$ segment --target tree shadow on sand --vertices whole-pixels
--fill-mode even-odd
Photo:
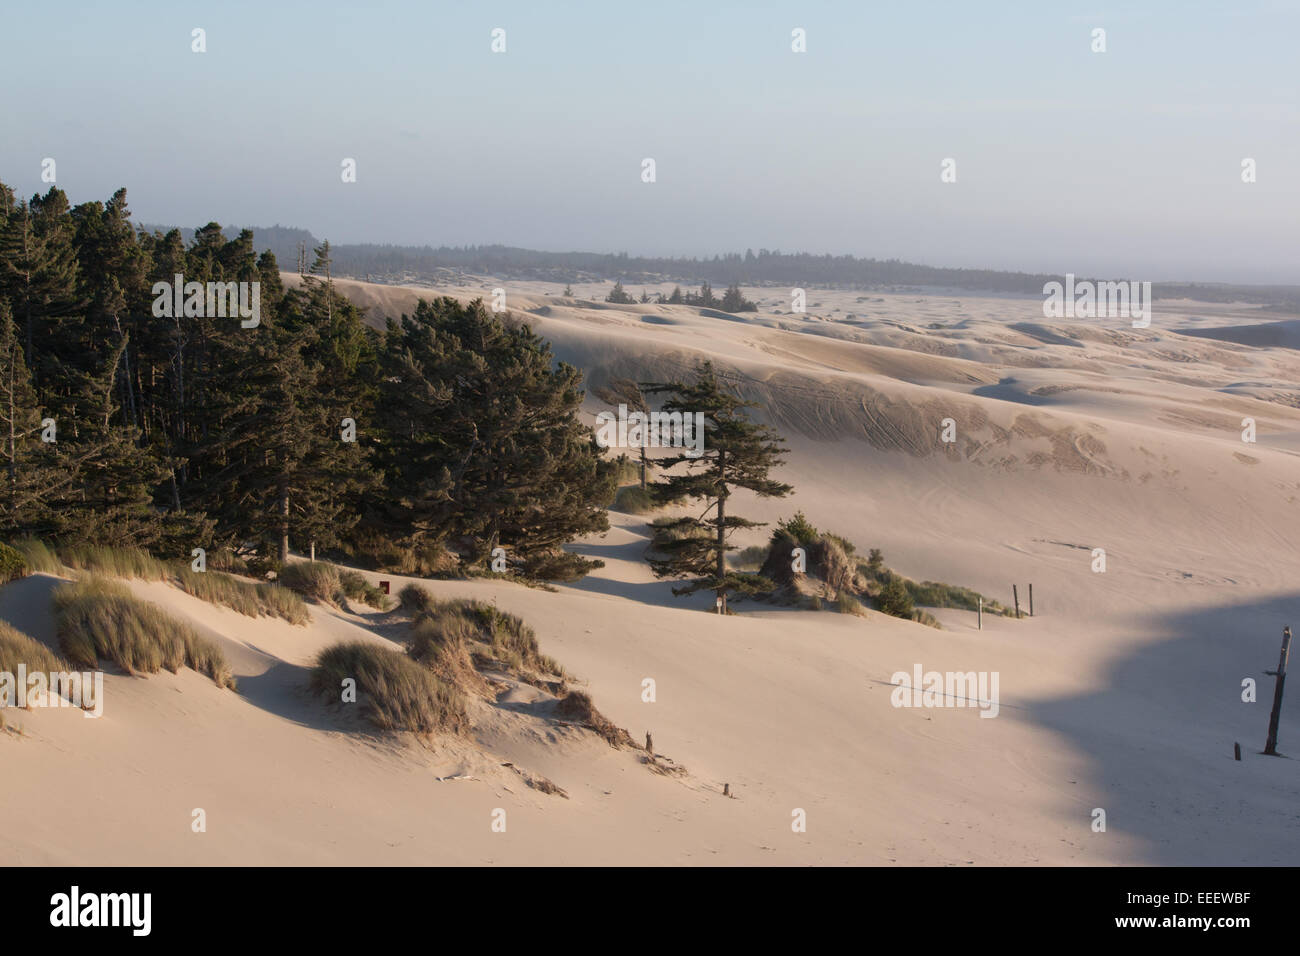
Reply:
[[[1107,829],[1137,837],[1143,842],[1142,863],[1172,865],[1294,865],[1300,858],[1300,760],[1262,756],[1273,694],[1273,679],[1263,673],[1277,667],[1283,625],[1300,626],[1300,594],[1226,607],[1188,608],[1180,613],[1134,620],[1133,632],[1164,634],[1165,638],[1139,647],[1109,665],[1104,689],[1085,695],[1027,702],[1030,719],[1061,734],[1094,765],[1089,779],[1079,781],[1078,840],[1108,838],[1091,830],[1093,808],[1105,809]],[[1300,685],[1292,684],[1282,708],[1278,750],[1300,759]],[[1242,702],[1243,679],[1256,681],[1255,703]],[[1233,742],[1241,742],[1242,762],[1234,761]]]

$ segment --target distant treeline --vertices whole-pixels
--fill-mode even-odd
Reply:
[[[448,270],[495,277],[570,283],[613,279],[631,285],[670,281],[693,285],[708,282],[723,288],[732,285],[819,288],[939,288],[1042,296],[1043,285],[1062,276],[990,270],[931,267],[893,259],[883,260],[762,249],[705,258],[675,258],[630,256],[626,253],[548,252],[499,245],[446,247],[359,244],[332,246],[336,274],[375,281],[393,281],[401,277],[435,281]],[[1282,311],[1300,312],[1300,285],[1246,285],[1189,283],[1154,283],[1153,295],[1158,298],[1189,298],[1207,302],[1240,302],[1272,306]],[[275,226],[255,229],[259,241],[272,251],[285,269],[292,269],[302,248],[309,251],[320,243],[306,230]],[[1077,276],[1081,279],[1140,279],[1144,276]]]

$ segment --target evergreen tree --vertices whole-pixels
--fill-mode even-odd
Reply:
[[[4,490],[0,512],[0,531],[7,533],[47,533],[51,530],[49,502],[67,491],[71,479],[67,470],[59,467],[55,457],[55,445],[41,441],[42,417],[8,304],[0,298],[0,439],[3,443]]]
[[[53,187],[46,197],[20,202],[5,223],[0,239],[0,294],[9,300],[22,337],[25,356],[33,372],[34,384],[47,400],[75,386],[78,377],[75,373],[87,356],[78,343],[83,302],[79,299],[77,262],[73,242],[73,231],[64,194]]]
[[[382,454],[388,486],[395,495],[393,510],[419,536],[456,543],[472,564],[487,563],[496,547],[504,547],[516,569],[531,575],[551,577],[583,573],[597,564],[560,551],[560,545],[574,537],[609,527],[603,504],[613,496],[615,466],[602,457],[591,432],[577,416],[582,401],[581,372],[563,363],[553,368],[550,348],[525,326],[490,315],[479,300],[467,307],[449,298],[420,302],[414,315],[388,327],[380,417],[388,427]]]
[[[721,302],[721,309],[726,312],[735,313],[753,311],[758,311],[755,303],[745,298],[737,284],[733,283],[726,290]]]
[[[685,516],[658,524],[654,550],[664,557],[649,559],[656,577],[692,578],[684,587],[674,589],[674,594],[690,594],[702,589],[714,590],[725,611],[728,593],[752,594],[773,589],[772,582],[759,576],[731,571],[726,567],[726,553],[734,549],[726,540],[735,529],[758,527],[762,524],[727,513],[727,501],[736,489],[745,489],[763,497],[785,497],[793,487],[767,477],[771,468],[783,462],[784,446],[779,435],[771,427],[749,421],[745,410],[758,406],[735,395],[720,384],[711,362],[698,365],[693,383],[673,382],[643,386],[647,394],[666,393],[671,397],[663,405],[665,413],[704,414],[703,453],[696,458],[683,452],[660,462],[667,472],[683,464],[685,471],[668,474],[650,490],[659,501],[700,500],[707,504],[700,516]]]
[[[621,281],[616,281],[615,285],[611,291],[606,297],[607,302],[618,304],[631,304],[635,303],[635,299],[625,291]]]

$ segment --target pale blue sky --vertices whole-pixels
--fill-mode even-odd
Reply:
[[[4,9],[5,54],[0,60],[0,178],[26,196],[40,189],[40,159],[56,158],[59,184],[77,203],[127,185],[134,216],[148,222],[299,225],[336,242],[501,243],[544,249],[699,255],[762,247],[900,258],[932,264],[1166,279],[1300,282],[1300,70],[1295,67],[1300,1],[1088,3],[1038,2],[648,2],[644,3],[196,2],[69,3],[50,0]],[[1258,160],[1258,183],[1240,182],[1242,157]],[[358,160],[358,183],[340,182],[342,158]],[[792,28],[807,29],[808,53],[790,52]],[[208,53],[189,52],[193,27],[206,29]],[[507,30],[507,53],[489,52],[492,28]],[[1092,28],[1107,29],[1107,53],[1090,52]],[[944,157],[957,159],[957,183],[939,182]],[[640,182],[642,158],[656,159],[658,182]]]

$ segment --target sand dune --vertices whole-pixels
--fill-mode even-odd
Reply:
[[[736,503],[740,512],[769,522],[798,510],[913,577],[966,584],[1009,604],[1011,584],[1035,584],[1035,617],[1023,621],[938,610],[943,631],[871,612],[866,618],[741,604],[731,618],[705,613],[709,598],[676,599],[644,564],[645,520],[614,514],[610,533],[574,545],[607,566],[554,593],[490,581],[427,583],[437,595],[489,598],[534,626],[543,649],[583,679],[601,711],[688,768],[685,777],[661,777],[593,736],[543,719],[525,688],[480,716],[472,743],[375,738],[305,693],[305,669],[318,649],[345,636],[385,641],[381,618],[315,607],[310,627],[240,616],[158,583],[131,587],[192,622],[226,649],[241,690],[225,692],[195,673],[107,677],[105,717],[91,722],[70,711],[8,712],[23,734],[0,734],[0,813],[15,823],[0,836],[0,862],[11,863],[515,863],[932,864],[1293,863],[1300,851],[1300,821],[1290,809],[1300,777],[1295,761],[1260,758],[1281,627],[1300,625],[1300,354],[1262,333],[1218,334],[1277,321],[1236,307],[1172,302],[1143,330],[1118,323],[1044,320],[1039,299],[837,291],[811,294],[808,315],[790,315],[786,290],[748,290],[762,310],[740,321],[674,305],[609,306],[602,286],[581,286],[567,299],[557,286],[467,277],[465,286],[435,290],[466,301],[506,287],[509,304],[596,386],[614,375],[663,380],[707,357],[788,436],[791,500]],[[1002,708],[995,720],[965,708],[892,707],[891,674],[924,670],[999,672]],[[0,618],[51,644],[47,575],[0,589]],[[338,280],[374,323],[410,310],[424,290]],[[568,799],[528,788],[508,762],[556,782]],[[1295,706],[1283,710],[1282,749],[1300,747]],[[1258,680],[1260,704],[1240,701],[1244,677]],[[194,807],[207,810],[208,833],[190,832]],[[508,811],[507,833],[491,832],[493,809]],[[1258,442],[1241,441],[1244,417],[1256,419]],[[1106,549],[1107,573],[1091,571],[1093,548]],[[956,422],[957,442],[939,441],[943,418]],[[793,810],[807,811],[807,833],[791,832]],[[1093,809],[1106,809],[1107,832],[1092,832]],[[641,701],[645,677],[656,682],[657,702]]]

